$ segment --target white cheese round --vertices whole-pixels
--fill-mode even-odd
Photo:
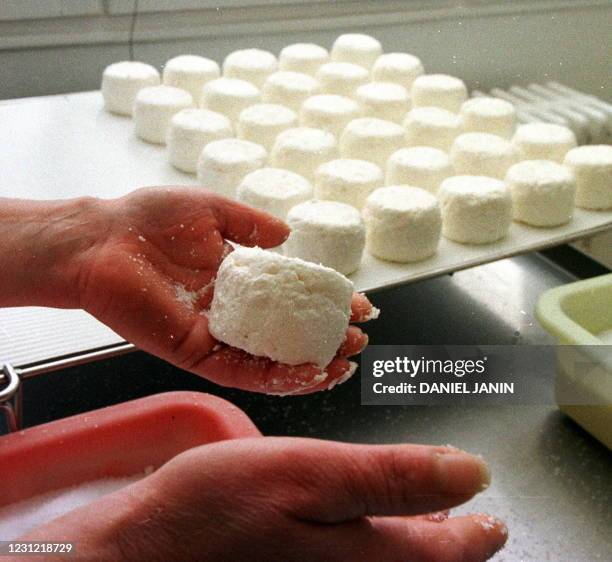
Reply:
[[[351,205],[357,209],[362,209],[368,196],[373,190],[383,186],[384,180],[383,172],[380,167],[369,161],[353,159],[335,159],[319,166],[315,173],[315,195],[316,199],[335,201]]]
[[[237,189],[244,177],[249,173],[264,166],[268,155],[265,148],[258,144],[238,139],[228,138],[211,142],[204,147],[197,164],[197,176],[199,184],[226,197],[235,198]]]
[[[363,211],[366,228],[366,247],[369,253],[378,258],[389,261],[405,263],[421,261],[434,255],[437,250],[441,229],[441,217],[439,205],[435,197],[423,189],[405,185],[396,185],[377,189],[368,198]]]
[[[508,170],[505,180],[512,196],[514,220],[534,226],[545,227],[557,226],[568,222],[573,215],[576,186],[574,175],[567,167],[551,161],[541,160],[528,160],[516,164]]]
[[[353,284],[341,274],[329,268],[295,258],[288,258],[277,253],[255,248],[238,247],[225,258],[218,271],[213,300],[208,314],[209,330],[215,338],[229,345],[242,349],[255,356],[262,356],[290,365],[310,363],[323,368],[331,362],[344,339],[349,323]]]
[[[365,227],[359,211],[352,206],[334,201],[324,201],[312,200],[300,204],[292,208],[287,215],[287,223],[291,229],[289,237],[283,246],[285,255],[299,258],[333,268],[343,274],[348,275],[357,270],[361,262],[365,241]]]
[[[564,162],[573,172],[577,182],[576,205],[583,208],[597,210],[612,209],[612,145],[590,145],[572,149],[566,154]]]
[[[282,220],[286,219],[287,214],[291,208],[305,201],[312,199],[313,195],[313,188],[309,181],[294,172],[278,168],[264,167],[248,174],[244,177],[237,190],[237,199],[249,205],[267,212]]]
[[[203,57],[195,55],[180,55],[167,61],[163,70],[163,80],[164,84],[184,89],[190,93],[195,103],[199,104],[201,99],[203,86],[208,82],[220,77],[220,68],[216,61]]]
[[[105,109],[110,112],[128,116],[132,115],[133,107],[138,91],[146,87],[156,86],[160,84],[160,74],[152,65],[135,61],[122,61],[107,66],[103,72],[101,88]]]
[[[157,144],[165,144],[168,131],[172,117],[179,111],[194,106],[192,96],[184,90],[170,86],[161,85],[143,88],[137,93],[134,105],[133,115],[136,135],[144,141]]]
[[[340,137],[340,153],[343,158],[360,159],[372,162],[384,169],[391,154],[404,146],[404,128],[396,123],[371,117],[365,117],[351,121],[345,128]]]
[[[442,183],[438,191],[438,196],[441,206],[443,221],[443,235],[451,240],[461,243],[470,244],[483,244],[495,242],[503,238],[507,235],[512,218],[512,202],[510,194],[504,182],[494,178],[482,176],[464,176],[447,177]]]
[[[320,164],[336,158],[338,154],[337,143],[334,135],[324,130],[307,127],[296,127],[282,132],[276,137],[270,156],[270,162],[272,166],[290,170],[301,175],[313,184],[315,171]]]
[[[195,173],[197,169],[197,162],[204,147],[212,141],[231,137],[233,133],[231,123],[228,118],[221,114],[204,109],[188,108],[180,111],[172,117],[167,137],[168,158],[172,165],[182,171],[189,173]]]
[[[387,185],[410,185],[425,189],[435,195],[442,181],[453,174],[453,169],[448,155],[443,151],[435,148],[422,146],[401,149],[392,154],[388,161],[385,180]]]
[[[416,78],[412,86],[411,93],[413,107],[418,107],[433,106],[442,108],[455,113],[458,113],[462,104],[467,100],[467,89],[465,84],[461,79],[451,76],[443,74],[430,74],[420,76]]]

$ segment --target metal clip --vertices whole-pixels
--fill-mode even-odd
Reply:
[[[22,428],[22,396],[21,381],[18,372],[10,363],[6,363],[2,367],[0,374],[0,384],[5,386],[0,389],[0,410],[4,415],[9,432],[14,432]]]

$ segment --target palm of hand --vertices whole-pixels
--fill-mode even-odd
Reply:
[[[327,377],[320,382],[321,370],[311,365],[291,368],[220,344],[209,334],[207,318],[202,312],[211,302],[216,271],[229,248],[224,238],[246,245],[277,246],[287,237],[288,229],[283,223],[266,215],[201,190],[174,188],[158,188],[138,191],[112,202],[106,228],[83,257],[79,285],[82,307],[140,348],[223,385],[270,393],[299,393],[319,390],[346,376],[351,366],[345,357],[359,352],[367,340],[360,330],[351,326],[339,355],[326,370]],[[352,315],[356,321],[368,317],[371,307],[364,297],[356,296]]]

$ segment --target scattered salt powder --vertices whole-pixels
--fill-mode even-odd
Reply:
[[[175,286],[176,300],[192,308],[201,296],[205,295],[211,288],[214,284],[214,278],[206,285],[202,287],[197,291],[188,291],[185,286],[180,283],[175,283],[174,288]]]
[[[175,285],[176,296],[176,300],[184,304],[192,307],[196,301],[197,297],[197,293],[192,291],[187,291],[184,285],[177,283]]]
[[[369,314],[363,318],[363,321],[368,321],[377,319],[380,315],[381,310],[375,307],[373,305]]]
[[[326,390],[332,390],[334,387],[342,384],[349,380],[354,374],[356,372],[358,365],[354,362],[349,362],[349,368],[345,374],[338,378],[332,381]]]
[[[149,467],[143,473],[127,477],[102,479],[83,483],[73,487],[56,490],[5,506],[0,508],[0,540],[13,540],[28,533],[37,527],[69,512],[138,481],[151,472]]]
[[[498,527],[503,535],[507,535],[508,531],[506,525],[502,522],[496,518],[490,515],[482,513],[476,514],[482,517],[478,522],[485,531],[490,531]]]

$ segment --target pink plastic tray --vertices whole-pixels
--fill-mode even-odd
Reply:
[[[170,392],[140,399],[63,419],[4,436],[0,440],[0,480],[2,487],[0,506],[23,500],[39,494],[97,479],[128,476],[143,472],[149,467],[157,468],[179,453],[199,445],[232,438],[261,436],[260,432],[245,414],[228,402],[210,395],[194,392]]]

